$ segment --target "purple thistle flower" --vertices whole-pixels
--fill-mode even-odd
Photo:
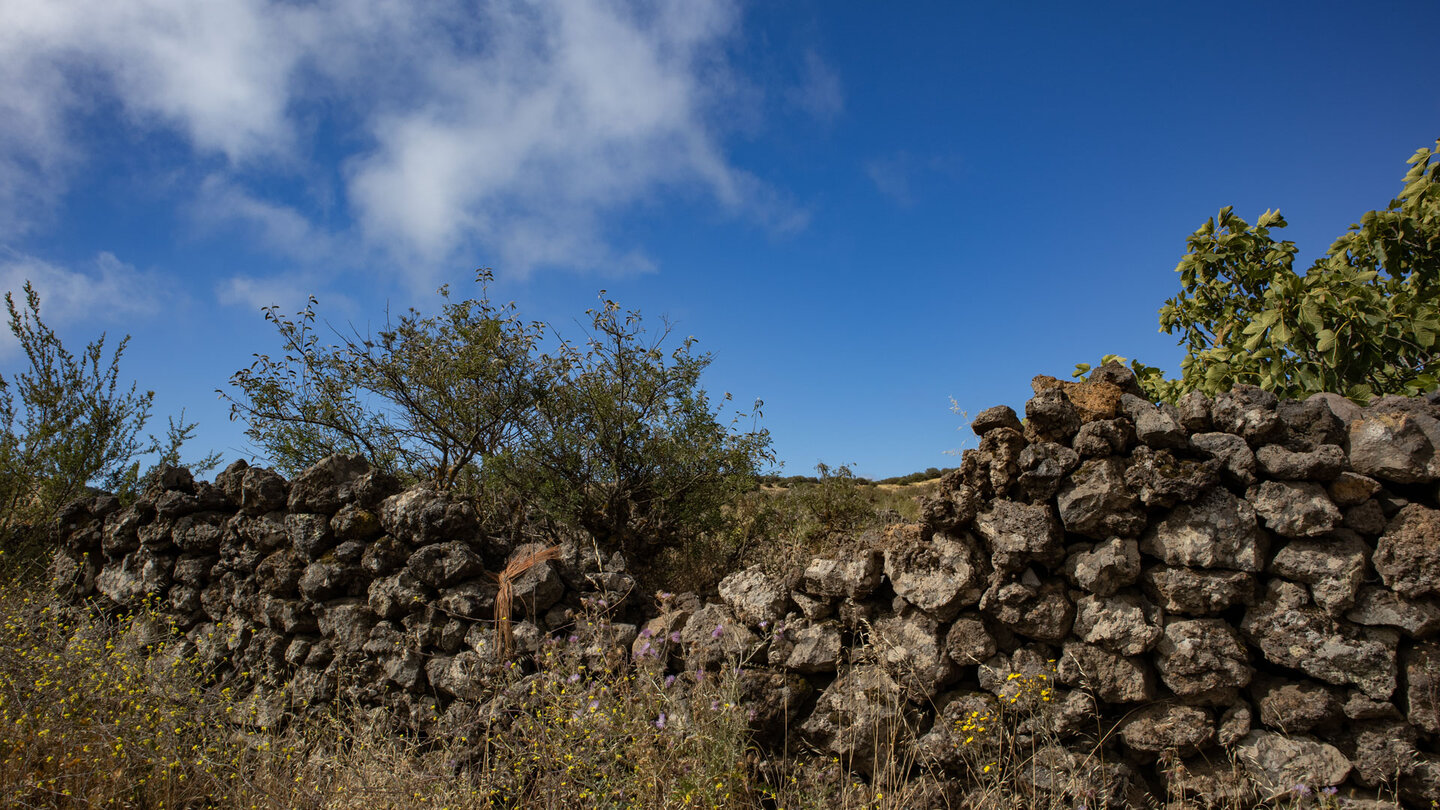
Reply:
[[[651,638],[654,634],[653,629],[647,627],[641,630],[639,634],[640,638],[647,639]]]
[[[723,624],[717,624],[717,627],[711,632],[711,637],[715,639],[719,639],[724,633],[724,628]]]
[[[669,639],[671,643],[679,644],[681,641],[681,635],[679,631],[675,631],[670,634]]]
[[[673,675],[667,675],[664,681],[664,685],[668,688],[673,686],[677,676]]]
[[[579,681],[581,676],[578,672],[577,673],[573,673],[569,676],[568,680],[571,684]]]
[[[1299,796],[1308,796],[1311,794],[1311,790],[1308,785],[1302,784],[1297,784],[1292,788],[1292,792]]]
[[[667,717],[665,713],[661,712],[658,717],[654,724],[657,729],[664,729],[666,724]]]

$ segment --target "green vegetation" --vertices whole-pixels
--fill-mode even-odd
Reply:
[[[1296,249],[1292,242],[1275,240],[1270,231],[1287,225],[1279,212],[1266,211],[1252,227],[1226,207],[1188,238],[1186,254],[1177,266],[1183,290],[1160,310],[1161,330],[1179,335],[1186,351],[1180,380],[1167,380],[1159,369],[1136,361],[1130,363],[1150,398],[1169,402],[1194,389],[1212,395],[1240,384],[1253,384],[1289,399],[1322,391],[1339,392],[1359,402],[1384,394],[1418,395],[1436,389],[1440,376],[1437,336],[1440,332],[1440,163],[1431,149],[1419,149],[1411,159],[1400,195],[1383,211],[1368,211],[1303,274],[1293,268]],[[1079,364],[1076,377],[1091,369],[1089,364]],[[1107,354],[1103,361],[1126,359]]]
[[[428,712],[412,727],[400,726],[387,713],[342,703],[320,708],[297,705],[275,719],[217,677],[196,645],[172,633],[166,615],[152,607],[111,619],[7,581],[0,585],[0,797],[16,808],[210,808],[214,810],[288,810],[292,808],[577,808],[800,810],[911,810],[918,807],[964,807],[973,810],[1097,807],[1120,801],[1176,810],[1198,806],[1181,779],[1171,779],[1169,794],[1111,795],[1107,777],[1115,767],[1100,751],[1064,760],[1060,740],[1074,741],[1074,712],[1053,699],[1054,661],[1041,670],[1011,673],[997,695],[967,699],[941,715],[946,743],[879,760],[864,780],[833,759],[768,754],[755,745],[748,730],[755,699],[737,666],[669,678],[656,660],[615,654],[596,659],[595,650],[615,649],[614,629],[602,611],[577,621],[578,640],[554,640],[535,654],[533,666],[514,666],[490,685],[496,711]],[[1222,810],[1343,807],[1341,798],[1302,785],[1268,798],[1247,785],[1241,765],[1218,763],[1234,782],[1227,799],[1204,804]],[[958,771],[960,779],[938,778],[938,766]],[[1181,778],[1186,768],[1177,758],[1170,773]],[[869,655],[864,647],[849,651],[853,661]]]
[[[165,614],[149,609],[113,622],[6,583],[0,591],[0,794],[14,807],[293,808],[573,808],[779,807],[814,810],[911,808],[919,790],[892,771],[891,780],[865,785],[832,763],[765,762],[751,744],[742,683],[731,666],[717,673],[667,678],[654,660],[634,663],[621,654],[599,662],[590,655],[592,636],[601,649],[614,649],[611,625],[602,613],[584,620],[586,643],[554,642],[537,655],[534,671],[517,668],[494,682],[494,696],[508,708],[499,714],[429,715],[423,737],[398,728],[383,715],[348,706],[311,711],[296,706],[285,724],[270,724],[240,695],[216,682],[192,644],[167,633]]]
[[[675,546],[723,528],[723,507],[754,486],[760,470],[771,461],[769,433],[758,427],[759,402],[742,430],[739,415],[727,425],[699,383],[712,356],[695,352],[693,337],[667,350],[670,326],[648,333],[637,312],[626,312],[604,296],[582,341],[567,340],[543,323],[522,323],[513,305],[497,306],[488,299],[489,271],[478,272],[481,298],[455,302],[442,287],[443,313],[423,318],[414,310],[376,338],[335,334],[340,342],[322,346],[316,331],[315,300],[293,321],[268,308],[284,344],[281,360],[259,355],[252,366],[233,375],[232,417],[245,420],[248,434],[289,475],[334,452],[356,452],[403,481],[463,493],[487,504],[486,515],[509,515],[590,531],[601,543],[634,551],[646,545]]]
[[[1060,738],[1073,739],[1077,708],[1052,703],[1053,670],[1012,674],[1003,690],[962,713],[937,706],[950,742],[883,765],[862,781],[833,761],[775,755],[752,740],[744,670],[733,660],[717,673],[667,676],[655,661],[631,658],[601,607],[576,621],[577,640],[554,639],[492,683],[491,714],[434,712],[401,729],[388,713],[347,705],[291,708],[283,723],[262,720],[201,648],[223,651],[220,639],[181,639],[155,606],[118,616],[66,603],[34,584],[33,568],[0,571],[0,794],[26,807],[627,807],[856,808],[1068,806],[1103,803],[1105,729],[1094,729],[1095,753],[1077,763],[1093,782],[1036,788],[1055,775]],[[489,273],[479,272],[480,298],[457,301],[442,287],[442,313],[426,317],[413,310],[375,337],[352,334],[322,345],[314,300],[293,320],[266,309],[284,344],[278,360],[262,355],[232,378],[231,413],[287,476],[334,452],[355,452],[404,481],[475,498],[493,530],[578,529],[621,549],[671,589],[711,592],[724,574],[757,563],[785,576],[811,557],[887,543],[886,526],[919,518],[916,496],[935,488],[941,468],[872,483],[843,466],[816,465],[816,476],[761,476],[771,460],[769,434],[758,426],[760,404],[727,422],[699,383],[711,359],[687,339],[667,348],[671,328],[648,331],[638,315],[603,297],[578,341],[488,300]],[[1399,198],[1384,212],[1369,212],[1304,274],[1293,270],[1294,246],[1270,236],[1285,220],[1269,211],[1253,226],[1226,209],[1189,238],[1179,269],[1183,291],[1161,310],[1161,326],[1188,347],[1180,381],[1133,362],[1145,390],[1157,400],[1249,382],[1288,396],[1335,389],[1355,398],[1428,391],[1437,385],[1436,335],[1440,332],[1440,161],[1421,149]],[[139,440],[154,396],[118,386],[125,338],[105,363],[104,336],[73,357],[40,319],[40,298],[27,283],[24,308],[6,296],[11,329],[29,359],[29,371],[0,382],[0,545],[7,558],[39,559],[45,531],[64,504],[97,485],[131,499],[146,485],[137,458],[150,453],[174,465],[195,426],[171,419],[166,439]],[[1264,799],[1273,807],[1329,806],[1299,785],[1293,795]],[[1193,806],[1182,791],[1148,800],[1156,806]],[[861,662],[874,653],[858,643],[847,659]],[[213,455],[189,466],[202,474],[219,462]],[[938,765],[964,775],[946,783]],[[1241,791],[1235,807],[1260,800]]]
[[[90,343],[79,358],[67,351],[54,331],[40,319],[40,296],[27,281],[24,308],[18,307],[11,293],[5,295],[10,330],[26,355],[30,368],[8,382],[0,375],[0,550],[11,564],[31,563],[45,551],[45,531],[65,504],[85,494],[90,484],[125,498],[132,497],[144,483],[137,457],[159,453],[157,464],[180,462],[180,447],[193,436],[194,424],[170,418],[166,440],[138,438],[149,418],[154,392],[138,395],[134,383],[126,391],[119,387],[119,362],[130,338],[124,337],[104,364],[105,335]],[[188,464],[200,474],[217,466],[220,457],[214,454]]]

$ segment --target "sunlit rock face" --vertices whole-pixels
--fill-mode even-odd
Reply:
[[[1431,752],[1440,727],[1440,419],[1430,399],[1385,398],[1364,409],[1331,394],[1290,402],[1246,386],[1212,398],[1192,392],[1174,406],[1146,403],[1126,368],[1105,365],[1084,383],[1037,378],[1023,417],[1005,406],[984,410],[972,425],[980,440],[921,506],[921,523],[846,539],[824,554],[795,556],[794,571],[754,566],[715,573],[715,593],[637,593],[637,563],[590,537],[537,526],[500,537],[473,503],[451,494],[400,487],[357,456],[331,456],[288,481],[273,471],[237,462],[209,483],[170,468],[130,505],[103,494],[72,503],[60,516],[52,577],[61,594],[120,611],[157,603],[210,667],[255,703],[257,722],[275,726],[301,699],[317,707],[338,700],[389,707],[423,728],[436,711],[514,711],[501,685],[539,673],[561,652],[597,671],[646,672],[676,688],[733,676],[756,738],[771,748],[819,751],[862,773],[920,757],[941,774],[961,775],[981,717],[1040,753],[1052,777],[1088,762],[1125,763],[1097,776],[1120,791],[1157,763],[1185,761],[1190,784],[1214,791],[1217,802],[1243,789],[1204,763],[1234,758],[1256,785],[1375,788],[1388,783],[1421,807],[1440,800],[1440,757]],[[1091,750],[1095,728],[1107,729],[1104,757]]]

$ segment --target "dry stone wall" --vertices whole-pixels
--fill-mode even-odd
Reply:
[[[1112,804],[1141,788],[1224,795],[1232,757],[1264,788],[1392,790],[1423,807],[1440,796],[1440,398],[1384,398],[1363,409],[1334,394],[1286,402],[1251,386],[1158,407],[1143,399],[1129,371],[1109,364],[1078,384],[1038,376],[1023,419],[1007,406],[984,411],[972,423],[980,441],[923,507],[923,522],[856,539],[851,550],[784,575],[757,567],[730,574],[708,601],[694,594],[639,596],[624,560],[583,537],[539,537],[521,546],[485,533],[471,504],[439,493],[400,489],[357,457],[332,456],[288,482],[269,470],[234,464],[209,485],[173,468],[128,508],[106,495],[76,503],[61,518],[55,581],[70,594],[124,609],[157,599],[204,660],[252,686],[259,724],[339,698],[390,705],[422,727],[447,713],[471,713],[498,700],[493,684],[517,665],[500,654],[495,621],[498,571],[544,547],[560,545],[560,559],[539,562],[514,579],[516,651],[521,661],[554,637],[588,647],[596,658],[662,667],[681,675],[737,666],[757,735],[773,745],[806,746],[866,771],[896,755],[954,776],[970,761],[977,717],[998,717],[1017,705],[1035,710],[1014,732],[1034,743],[1057,789],[1078,772]]]

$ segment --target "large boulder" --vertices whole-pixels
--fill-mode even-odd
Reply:
[[[841,560],[822,558],[813,558],[803,572],[801,588],[810,595],[821,597],[840,597],[852,599],[863,599],[869,596],[879,585],[882,580],[883,570],[880,552],[860,551],[851,559]]]
[[[1408,708],[1407,716],[1411,724],[1430,734],[1440,733],[1440,643],[1429,641],[1417,644],[1408,650],[1401,660],[1405,677],[1405,704]]]
[[[801,734],[819,750],[837,758],[843,767],[866,773],[883,773],[909,750],[919,723],[918,713],[904,697],[904,689],[881,666],[859,666],[841,675],[820,694],[812,712],[800,727]]]
[[[997,651],[997,642],[979,618],[959,618],[952,624],[945,637],[945,648],[952,661],[958,665],[964,667],[977,665],[993,656]]]
[[[1044,504],[1026,504],[998,498],[984,511],[977,516],[974,524],[977,532],[985,541],[990,551],[991,562],[997,574],[1010,574],[1019,572],[1032,563],[1038,563],[1049,568],[1057,567],[1064,559],[1063,530],[1052,509]]]
[[[1135,539],[1114,537],[1090,547],[1081,546],[1071,552],[1065,561],[1064,572],[1072,584],[1098,596],[1110,596],[1121,588],[1134,584],[1141,571],[1138,543]]]
[[[1019,457],[1027,442],[1019,431],[1008,427],[999,427],[986,432],[977,448],[967,450],[961,455],[960,480],[986,498],[999,497],[1006,494],[1019,475]]]
[[[1342,784],[1351,772],[1351,762],[1334,746],[1311,739],[1255,729],[1235,749],[1250,775],[1262,789],[1274,793],[1291,793],[1295,785],[1303,785],[1312,790]]]
[[[1118,418],[1095,421],[1083,424],[1070,445],[1082,459],[1122,454],[1137,442],[1133,426],[1128,419]]]
[[[1421,638],[1431,636],[1440,631],[1440,605],[1434,598],[1407,599],[1387,588],[1371,585],[1363,585],[1357,592],[1353,604],[1345,613],[1345,619],[1360,625],[1396,627],[1408,636]]]
[[[936,621],[923,613],[916,611],[907,611],[902,614],[879,619],[875,622],[870,640],[877,660],[904,689],[911,700],[926,701],[934,699],[941,688],[958,677],[960,670],[946,653],[944,635]]]
[[[1081,426],[1081,417],[1079,411],[1060,388],[1049,388],[1038,391],[1025,405],[1026,418],[1025,427],[1026,438],[1031,441],[1048,441],[1068,444]],[[1032,387],[1038,387],[1032,380]]]
[[[1340,523],[1342,516],[1321,484],[1307,481],[1265,481],[1247,491],[1246,498],[1271,531],[1286,537],[1316,537],[1327,533]]]
[[[972,431],[978,436],[982,437],[991,430],[1005,427],[1018,433],[1022,430],[1022,423],[1013,409],[1005,405],[990,407],[980,412],[971,423]]]
[[[270,469],[249,466],[242,459],[232,464],[216,477],[216,485],[232,503],[237,504],[241,514],[255,516],[284,509],[289,499],[289,485],[282,476]]]
[[[1180,504],[1165,517],[1150,526],[1140,539],[1140,549],[1170,565],[1204,568],[1223,568],[1258,573],[1264,566],[1268,540],[1263,530],[1259,527],[1253,506],[1219,487],[1209,491],[1194,502]]]
[[[1378,412],[1373,407],[1349,424],[1350,467],[1357,473],[1386,481],[1404,484],[1427,482],[1436,479],[1435,441],[1437,437],[1436,420],[1426,415],[1395,412]]]
[[[1327,484],[1327,491],[1334,503],[1338,506],[1344,508],[1354,507],[1366,502],[1379,493],[1382,487],[1375,479],[1356,473],[1347,471],[1342,472]]]
[[[1094,645],[1075,642],[1066,642],[1058,667],[1058,674],[1062,683],[1085,689],[1093,693],[1098,699],[1107,703],[1142,703],[1155,699],[1155,677],[1150,665],[1141,657],[1127,657]]]
[[[1113,536],[1134,537],[1144,528],[1146,519],[1138,499],[1125,480],[1126,469],[1123,460],[1115,457],[1088,459],[1068,478],[1059,491],[1057,501],[1059,516],[1067,531],[1100,540]]]
[[[292,513],[284,515],[284,526],[291,546],[308,560],[316,560],[336,545],[338,541],[330,528],[328,516],[314,513]]]
[[[720,581],[718,588],[721,599],[740,620],[751,626],[766,627],[775,623],[782,617],[789,602],[789,596],[784,586],[765,573],[762,567],[757,565],[729,575]]]
[[[1385,534],[1379,538],[1373,558],[1374,567],[1386,586],[1409,599],[1440,592],[1440,512],[1418,504],[1409,504],[1400,510],[1387,526]]]
[[[411,489],[385,499],[381,505],[379,514],[381,525],[385,532],[412,545],[417,546],[453,540],[472,540],[479,534],[478,518],[473,508],[468,502],[426,489]]]
[[[1132,750],[1149,756],[1169,751],[1183,756],[1195,753],[1213,743],[1216,731],[1213,716],[1206,710],[1198,707],[1172,703],[1159,703],[1144,707],[1128,715],[1119,727],[1120,739]]]
[[[906,543],[884,552],[884,569],[897,596],[942,622],[952,620],[963,608],[977,604],[983,591],[985,571],[977,540],[968,534],[957,536],[937,532],[929,542]]]
[[[1170,508],[1180,502],[1193,501],[1204,492],[1217,484],[1222,463],[1217,459],[1198,460],[1178,457],[1169,450],[1154,450],[1148,447],[1136,448],[1125,474],[1125,481],[1147,509],[1157,507]]]
[[[1080,463],[1079,453],[1064,445],[1052,442],[1041,442],[1028,445],[1022,451],[1018,460],[1020,472],[1016,485],[1023,497],[1032,502],[1044,502],[1055,495],[1064,477],[1072,472]]]
[[[1175,620],[1167,624],[1162,637],[1156,647],[1155,663],[1163,683],[1179,696],[1197,695],[1219,689],[1247,686],[1254,672],[1250,664],[1248,652],[1240,635],[1223,620],[1214,619]]]
[[[1256,483],[1257,460],[1255,454],[1243,438],[1229,433],[1213,432],[1196,434],[1190,437],[1191,448],[1220,463],[1220,470],[1224,479],[1229,483],[1247,487]]]
[[[1073,633],[1087,643],[1098,645],[1122,656],[1134,656],[1146,652],[1155,645],[1163,634],[1160,610],[1136,594],[1122,594],[1109,598],[1096,597],[1092,595],[1083,597],[1076,603],[1076,616]]]
[[[1211,410],[1212,421],[1217,431],[1241,436],[1253,448],[1282,437],[1285,427],[1279,416],[1278,409],[1279,401],[1275,394],[1254,385],[1235,385],[1230,391],[1218,394],[1214,399]]]
[[[1256,458],[1259,469],[1267,478],[1287,480],[1332,481],[1344,470],[1346,463],[1345,451],[1339,446],[1331,444],[1321,445],[1308,452],[1294,452],[1281,445],[1264,445],[1256,451]]]
[[[788,628],[783,631],[787,652],[781,665],[788,669],[805,674],[833,672],[838,668],[843,656],[843,639],[841,629],[837,623],[831,621],[805,625],[793,630]],[[772,650],[779,646],[772,641]]]
[[[680,631],[686,665],[693,670],[707,669],[712,671],[726,664],[737,665],[746,660],[755,652],[761,640],[722,604],[708,604],[693,613]]]
[[[436,597],[434,589],[423,582],[407,569],[392,576],[374,580],[368,585],[368,604],[375,614],[384,619],[397,619],[407,614],[423,611]]]
[[[1184,447],[1187,442],[1187,434],[1177,418],[1146,400],[1130,394],[1122,396],[1121,408],[1134,425],[1137,438],[1146,446],[1152,448],[1175,448]]]
[[[1311,452],[1325,445],[1343,446],[1346,441],[1346,423],[1337,413],[1331,402],[1325,397],[1313,395],[1305,400],[1280,400],[1276,411],[1285,427],[1282,445],[1291,452],[1305,453]]]
[[[1312,603],[1304,586],[1279,580],[1272,580],[1262,601],[1246,611],[1240,628],[1270,662],[1297,670],[1331,684],[1356,686],[1367,695],[1378,700],[1389,699],[1396,686],[1396,656],[1399,634],[1393,630],[1363,627],[1333,619]]]
[[[409,556],[405,567],[414,577],[431,588],[444,588],[475,577],[484,572],[484,562],[468,543],[453,541],[424,546]]]
[[[358,479],[370,472],[370,466],[363,456],[356,454],[331,454],[300,473],[290,482],[288,508],[291,512],[310,512],[329,516],[335,514],[344,503],[353,497],[352,488]]]
[[[1331,732],[1343,716],[1342,704],[1335,689],[1311,681],[1291,682],[1274,679],[1267,679],[1251,686],[1261,722],[1269,728],[1285,733],[1306,733],[1323,726]]]
[[[1217,614],[1237,605],[1249,605],[1255,600],[1255,576],[1246,572],[1220,569],[1195,569],[1162,565],[1146,568],[1141,579],[1144,591],[1164,612],[1196,616],[1208,616]]]
[[[1041,641],[1060,641],[1069,634],[1073,624],[1075,612],[1062,583],[1054,580],[1042,582],[1028,569],[1019,579],[1010,581],[996,581],[983,595],[979,604],[980,610],[1001,625],[1024,636]]]
[[[1339,616],[1353,604],[1357,593],[1368,572],[1369,549],[1360,537],[1350,532],[1340,530],[1322,538],[1294,540],[1276,552],[1269,565],[1270,572],[1289,580],[1308,584],[1315,602],[1333,616]]]

